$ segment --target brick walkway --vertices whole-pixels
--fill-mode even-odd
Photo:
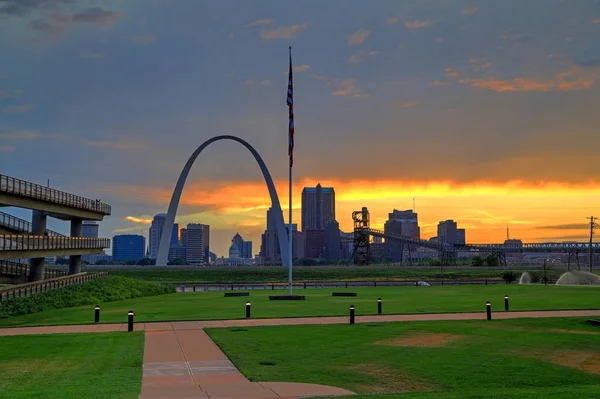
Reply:
[[[244,377],[202,329],[206,328],[256,326],[348,324],[348,317],[314,317],[308,318],[255,319],[212,321],[135,323],[135,331],[145,331],[145,340],[142,390],[139,399],[201,398],[208,399],[266,399],[285,398],[294,399],[299,397],[352,395],[354,393],[340,388],[311,384],[276,382],[251,382]],[[123,331],[127,330],[127,324],[101,324],[95,325],[61,326],[10,328],[0,329],[0,336],[63,333],[81,333]],[[450,320],[485,320],[486,314],[482,313],[461,313],[361,316],[356,316],[356,323]],[[493,319],[542,318],[547,317],[600,317],[600,310],[571,311],[493,312]]]

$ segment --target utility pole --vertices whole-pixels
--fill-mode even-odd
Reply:
[[[593,240],[594,230],[596,226],[596,222],[595,222],[597,218],[593,216],[586,218],[591,220],[590,221],[590,231],[589,252],[589,271],[591,274],[592,270],[592,256],[593,252],[592,250]]]

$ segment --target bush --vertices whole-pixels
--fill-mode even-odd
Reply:
[[[67,308],[84,305],[95,305],[107,302],[140,297],[160,295],[175,292],[175,287],[160,285],[156,283],[118,276],[110,276],[80,284],[53,290],[47,292],[0,302],[0,318],[6,318],[12,316],[23,315],[55,309]]]
[[[484,259],[480,256],[478,255],[476,255],[471,258],[471,266],[484,266]]]
[[[532,271],[529,272],[531,283],[537,283],[543,280],[541,275],[538,272]]]
[[[513,271],[508,271],[504,272],[502,277],[508,285],[509,284],[510,284],[518,279],[519,277],[518,273]]]

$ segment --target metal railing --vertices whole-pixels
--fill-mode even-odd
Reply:
[[[4,226],[11,229],[22,232],[31,233],[32,229],[32,223],[23,219],[16,217],[6,213],[0,211],[0,226]],[[51,230],[47,229],[48,235],[51,236],[63,236],[63,235]]]
[[[94,200],[64,192],[37,184],[18,179],[0,174],[0,192],[19,195],[30,198],[51,202],[57,204],[65,205],[70,207],[82,209],[107,215],[111,215],[111,209],[110,205],[103,203],[98,200]]]
[[[49,236],[17,235],[0,235],[0,251],[19,250],[42,250],[65,249],[99,249],[110,248],[110,239],[106,238],[95,238],[79,237],[59,236],[55,237]]]
[[[14,276],[29,275],[29,265],[22,263],[6,260],[0,260],[0,275]],[[67,271],[57,269],[53,269],[46,267],[44,270],[44,278],[46,279],[59,277],[68,275]]]
[[[0,288],[0,301],[8,300],[13,298],[22,297],[44,292],[55,289],[66,287],[71,285],[83,283],[101,278],[107,277],[109,273],[103,272],[99,273],[83,273],[61,277],[35,282],[27,283],[9,287]]]

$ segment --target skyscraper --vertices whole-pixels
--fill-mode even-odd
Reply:
[[[384,226],[384,233],[405,237],[420,238],[420,228],[418,224],[418,214],[410,210],[406,210],[402,211],[394,209],[392,213],[389,213],[388,218]],[[387,240],[384,245],[385,249],[392,258],[392,262],[398,262],[402,259],[404,248],[403,244],[397,241],[391,240]]]
[[[187,225],[184,242],[186,257],[186,262],[192,265],[200,265],[204,263],[204,239],[203,241],[204,233],[204,225],[200,224],[191,223]]]
[[[305,187],[302,192],[302,231],[311,230],[322,230],[326,228],[327,224],[335,219],[335,190],[331,187],[322,187],[319,183],[315,188],[309,187]]]
[[[140,235],[117,235],[113,237],[113,261],[120,261],[133,260],[137,261],[144,258],[145,241],[145,237]]]
[[[163,229],[166,219],[166,213],[161,213],[154,216],[153,220],[149,229],[149,257],[152,259],[156,259],[157,254],[160,241]]]
[[[449,244],[456,245],[465,245],[465,229],[458,229],[456,221],[450,220],[446,220],[438,222],[437,233],[437,237],[439,241]]]

